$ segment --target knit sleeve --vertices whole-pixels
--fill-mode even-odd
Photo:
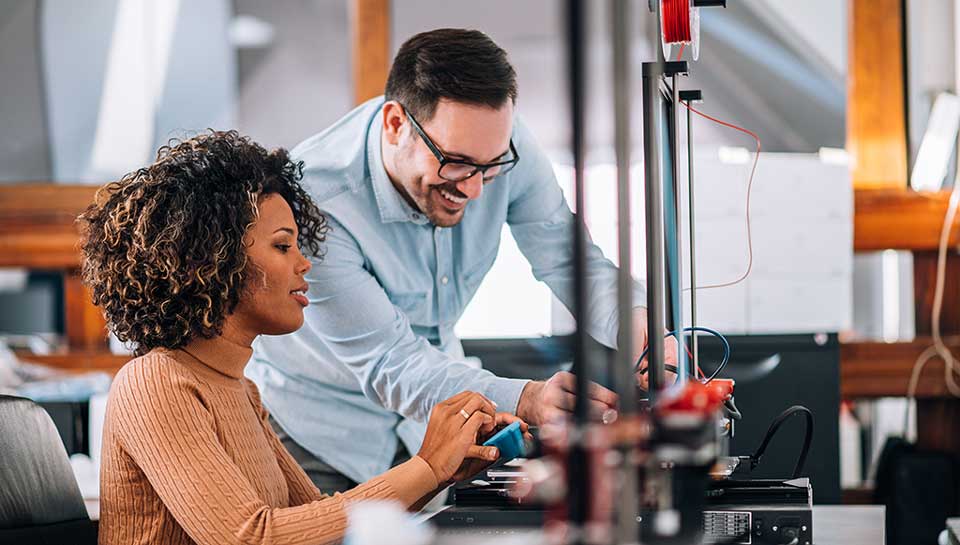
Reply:
[[[139,467],[165,506],[188,535],[198,544],[305,544],[332,543],[342,538],[347,523],[345,508],[348,503],[368,498],[400,499],[392,481],[386,478],[374,479],[352,494],[339,494],[288,508],[271,508],[259,498],[254,488],[218,442],[213,414],[208,410],[198,384],[186,373],[178,373],[172,365],[163,365],[164,355],[149,355],[134,365],[128,365],[117,376],[111,396],[112,416],[119,445]],[[422,488],[417,494],[424,495],[432,483],[411,483]]]
[[[415,456],[406,462],[395,467],[381,475],[342,494],[349,499],[376,497],[382,483],[386,482],[391,490],[396,491],[396,497],[404,506],[408,508],[420,502],[424,495],[424,487],[428,487],[429,495],[438,484],[429,465],[421,458]],[[256,385],[250,379],[245,380],[250,398],[265,430],[280,467],[287,481],[291,505],[297,505],[330,497],[318,489],[277,437],[268,421],[269,414],[263,405]]]

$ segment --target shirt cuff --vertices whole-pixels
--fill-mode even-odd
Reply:
[[[524,387],[531,381],[524,379],[517,379],[497,377],[482,393],[497,405],[496,412],[504,412],[516,414],[518,403]]]

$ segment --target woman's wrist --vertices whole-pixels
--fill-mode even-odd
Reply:
[[[415,506],[422,498],[430,493],[440,485],[431,466],[421,456],[413,456],[412,458],[384,473],[383,477],[389,484],[398,498],[405,507]]]

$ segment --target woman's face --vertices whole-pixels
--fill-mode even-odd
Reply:
[[[304,322],[303,311],[308,304],[306,294],[308,286],[303,276],[311,269],[311,263],[301,252],[297,243],[298,231],[291,208],[279,194],[268,194],[259,200],[259,217],[246,234],[247,253],[251,273],[248,278],[246,288],[232,316],[237,325],[253,336],[262,334],[275,335],[290,333],[300,328]]]

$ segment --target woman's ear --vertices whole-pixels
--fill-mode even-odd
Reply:
[[[402,106],[396,101],[389,101],[384,104],[382,111],[383,119],[383,128],[386,139],[388,143],[394,146],[398,145],[401,131],[406,121],[406,115]]]

